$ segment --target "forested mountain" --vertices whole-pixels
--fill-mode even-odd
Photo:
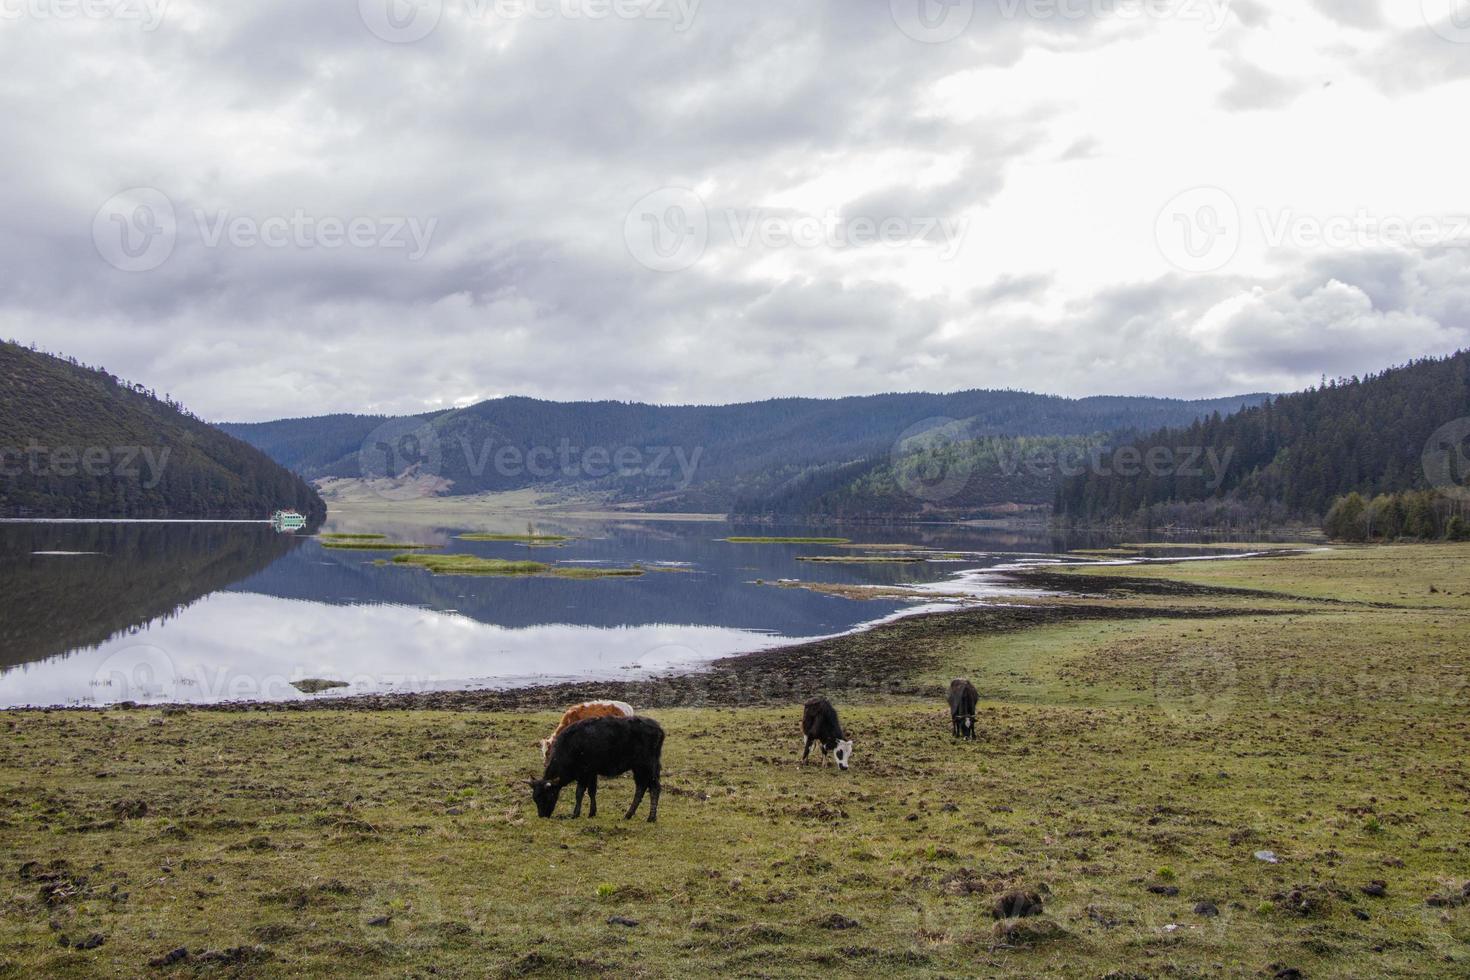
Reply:
[[[1338,498],[1355,492],[1367,497],[1458,486],[1463,489],[1470,470],[1465,441],[1470,431],[1470,351],[1444,358],[1421,360],[1371,376],[1327,382],[1309,391],[1283,396],[1228,417],[1214,416],[1186,427],[1167,428],[1110,453],[1086,473],[1065,481],[1056,496],[1058,518],[1078,524],[1115,521],[1146,524],[1236,525],[1321,520]],[[1198,447],[1197,463],[1213,456],[1224,463],[1217,476],[1208,466],[1148,466],[1151,451],[1161,459],[1182,460]],[[1452,506],[1456,494],[1442,495],[1444,505]]]
[[[171,400],[98,369],[0,341],[0,517],[145,517],[265,519],[276,508],[295,508],[315,520],[325,516],[325,505],[313,487],[260,451],[204,423]]]
[[[834,399],[784,399],[724,406],[663,406],[618,402],[557,403],[517,397],[492,400],[443,414],[405,419],[345,415],[221,426],[307,478],[426,475],[440,481],[440,492],[457,495],[555,485],[605,492],[613,499],[665,509],[727,510],[737,501],[751,501],[758,511],[834,469],[853,465],[860,474],[888,459],[904,436],[957,419],[970,439],[1010,436],[1082,436],[1121,429],[1144,430],[1261,402],[1263,394],[1197,402],[1152,398],[1098,397],[1076,400],[1011,391],[969,391],[950,394],[892,394]],[[1047,483],[1039,499],[1049,503],[1053,486]],[[793,496],[792,507],[806,505]]]

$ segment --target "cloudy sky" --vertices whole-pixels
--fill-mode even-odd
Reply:
[[[1470,191],[1465,178],[1464,107],[1470,103],[1470,4],[1458,0],[489,0],[0,0],[0,150],[8,164],[0,192],[0,335],[72,355],[173,394],[211,420],[253,420],[341,411],[414,412],[506,394],[694,403],[899,390],[1016,387],[1066,394],[1125,393],[1196,396],[1291,388],[1470,345]]]

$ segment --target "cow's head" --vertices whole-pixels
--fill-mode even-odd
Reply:
[[[853,740],[839,740],[833,752],[834,757],[840,770],[846,771],[849,767],[849,762],[851,758],[853,750]]]
[[[549,738],[543,738],[538,741],[540,749],[544,762],[549,754],[549,752],[553,743],[553,739]]]
[[[962,730],[966,735],[973,736],[975,731],[976,718],[972,715],[964,716],[961,723]]]
[[[542,818],[550,818],[557,804],[562,787],[548,779],[527,781],[531,788],[533,799],[537,807],[538,815]]]

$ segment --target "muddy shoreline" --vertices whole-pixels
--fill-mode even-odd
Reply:
[[[1005,579],[1021,586],[1103,599],[1099,604],[975,607],[913,615],[852,634],[719,659],[700,669],[635,680],[568,682],[504,689],[354,695],[284,702],[247,701],[200,705],[118,704],[108,710],[181,710],[231,713],[246,712],[435,710],[456,711],[523,711],[562,710],[566,705],[599,698],[623,700],[642,708],[771,706],[796,704],[818,694],[854,701],[881,696],[943,696],[912,679],[935,661],[940,645],[959,638],[1002,635],[1021,630],[1073,622],[1154,619],[1190,619],[1273,614],[1272,609],[1134,608],[1107,605],[1106,600],[1129,594],[1201,599],[1213,596],[1278,598],[1271,593],[1193,586],[1153,579],[1085,579],[1033,570],[1003,572]],[[52,708],[31,710],[98,710],[93,708]]]

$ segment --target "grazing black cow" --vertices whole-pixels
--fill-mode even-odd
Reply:
[[[613,777],[632,771],[635,783],[635,798],[624,819],[631,819],[648,791],[652,797],[648,821],[656,822],[660,794],[661,752],[665,735],[660,725],[650,718],[613,716],[588,719],[569,726],[558,735],[553,745],[541,780],[529,781],[540,818],[548,818],[552,815],[563,787],[574,780],[577,784],[577,798],[572,818],[580,817],[584,793],[590,795],[590,818],[597,814],[597,777]]]
[[[802,730],[805,737],[805,746],[800,761],[805,762],[814,743],[820,743],[823,765],[827,765],[827,756],[830,751],[836,760],[839,768],[844,771],[848,769],[853,747],[853,743],[842,728],[836,711],[831,702],[824,698],[813,698],[805,703],[802,724]]]
[[[975,728],[978,699],[978,692],[975,686],[968,680],[957,679],[951,682],[948,698],[952,719],[954,737],[972,740],[976,738]]]

